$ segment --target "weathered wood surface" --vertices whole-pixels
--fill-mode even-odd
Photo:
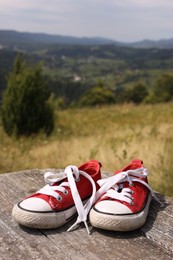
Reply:
[[[92,228],[92,235],[88,235],[83,225],[79,228],[71,232],[66,231],[70,225],[75,221],[73,220],[62,227],[52,230],[44,230],[32,229],[19,226],[11,217],[12,206],[22,198],[36,191],[44,185],[43,175],[45,170],[35,170],[4,174],[0,175],[0,260],[35,259],[63,259],[86,260],[117,259],[126,259],[130,260],[137,259],[143,259],[148,260],[153,259],[162,260],[173,259],[173,199],[157,194],[156,194],[165,205],[164,207],[160,207],[159,203],[153,199],[146,224],[140,230],[125,233],[100,230]]]

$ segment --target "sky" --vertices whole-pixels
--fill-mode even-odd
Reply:
[[[148,39],[152,40],[167,39],[173,38],[173,0],[0,0],[0,29],[7,30],[16,30],[20,32],[38,32],[59,35],[64,35],[82,37],[102,37],[123,42],[133,42]]]

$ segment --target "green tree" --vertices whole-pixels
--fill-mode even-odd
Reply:
[[[46,134],[50,134],[53,129],[54,123],[54,117],[53,110],[48,101],[50,93],[49,93],[41,72],[41,66],[40,64],[33,68],[25,63],[23,59],[18,55],[14,63],[12,72],[9,75],[7,86],[3,96],[2,103],[2,123],[4,128],[8,135],[16,134],[17,136],[24,135],[30,135],[34,133],[37,133],[41,130],[45,131]]]
[[[153,95],[154,93],[155,102],[167,102],[171,100],[173,100],[173,75],[169,74],[165,74],[156,80],[155,86],[154,84],[154,88]]]
[[[114,103],[115,99],[114,93],[109,89],[102,86],[95,86],[86,92],[85,95],[82,96],[80,100],[80,104],[83,106],[94,106],[98,105],[109,104]]]
[[[142,83],[138,83],[132,88],[131,95],[131,101],[136,104],[140,104],[146,97],[148,94],[148,92],[146,86]]]
[[[148,94],[148,91],[146,87],[143,83],[136,83],[132,88],[128,88],[123,91],[121,95],[123,96],[121,98],[122,102],[132,102],[136,104],[139,104],[144,101],[144,100]]]

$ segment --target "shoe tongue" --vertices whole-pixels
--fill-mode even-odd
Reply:
[[[117,170],[114,174],[115,175],[123,171],[132,170],[133,170],[143,167],[143,161],[139,160],[133,160],[132,162],[121,170]]]
[[[123,171],[119,170],[116,170],[118,171],[115,171],[114,175],[116,175],[121,172]]]

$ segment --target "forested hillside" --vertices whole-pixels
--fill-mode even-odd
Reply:
[[[27,50],[29,45],[24,45],[23,49],[15,48],[6,48],[2,47],[0,50],[0,95],[1,95],[6,86],[8,76],[15,58],[18,53],[22,54],[26,61],[32,64],[43,62],[43,73],[51,91],[53,91],[55,97],[61,98],[66,105],[77,103],[83,95],[92,88],[98,85],[110,90],[116,95],[134,87],[137,84],[143,84],[148,92],[153,88],[156,80],[164,74],[170,74],[173,70],[173,49],[138,49],[134,48],[117,46],[113,44],[109,45],[75,45],[45,44],[43,45],[36,45],[34,49]]]

